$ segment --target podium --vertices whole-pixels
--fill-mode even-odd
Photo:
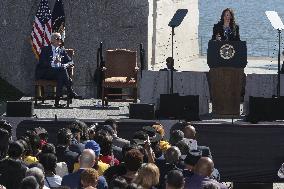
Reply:
[[[241,96],[242,84],[245,78],[244,69],[247,64],[247,50],[245,41],[209,41],[208,46],[207,63],[210,68],[209,75],[209,81],[210,89],[212,104],[212,113],[216,115],[227,116],[240,116],[240,106]]]

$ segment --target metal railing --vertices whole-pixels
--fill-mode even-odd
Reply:
[[[277,44],[278,44],[277,40],[273,40],[266,38],[243,38],[240,40],[248,42],[247,43],[248,56],[259,57],[276,57],[277,55],[278,47],[277,49]],[[198,40],[199,42],[199,54],[202,56],[207,54],[208,41],[211,39],[211,36],[199,36]]]

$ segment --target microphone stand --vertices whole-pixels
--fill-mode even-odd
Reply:
[[[281,48],[281,31],[282,30],[278,29],[278,41],[279,39],[278,44],[278,68],[277,83],[277,96],[279,99],[280,95],[280,71],[281,73],[280,66],[280,60],[281,54],[280,56],[281,52],[280,54]]]
[[[173,85],[174,87],[173,80],[173,73],[174,65],[173,67],[174,63],[173,61],[173,65],[171,67],[171,81],[170,94],[173,94]],[[172,35],[171,33],[172,37],[172,57],[174,62],[174,56],[173,58],[174,52],[174,39],[173,41],[174,37],[174,27],[172,27]]]

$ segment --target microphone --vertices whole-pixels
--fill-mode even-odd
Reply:
[[[231,29],[228,27],[229,28],[225,28],[224,31],[224,36],[226,37],[226,41],[230,40],[229,39],[229,34],[231,34]]]

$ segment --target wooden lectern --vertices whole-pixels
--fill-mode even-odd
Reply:
[[[245,41],[209,41],[208,46],[207,62],[210,68],[209,75],[210,86],[210,90],[212,102],[212,113],[217,115],[226,116],[239,116],[240,114],[241,88],[242,90],[242,80],[244,76],[244,69],[247,63],[247,50]]]

